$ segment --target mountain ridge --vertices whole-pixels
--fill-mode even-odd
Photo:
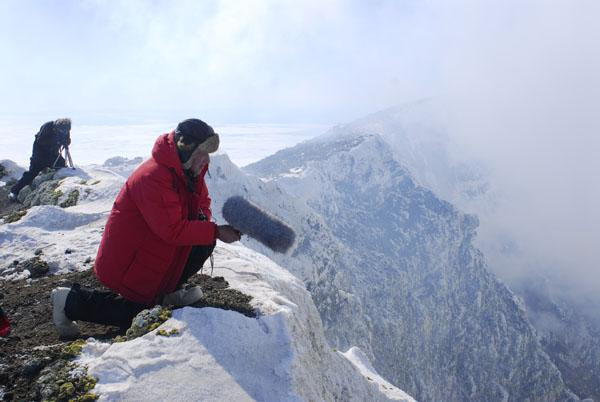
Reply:
[[[463,400],[476,399],[499,400],[506,395],[518,399],[543,396],[547,399],[578,399],[564,383],[559,372],[542,348],[518,298],[486,268],[483,255],[471,244],[476,232],[477,220],[474,216],[462,213],[414,180],[411,172],[396,162],[393,151],[379,135],[348,135],[308,141],[248,166],[243,170],[279,186],[320,216],[336,239],[351,251],[350,265],[334,264],[328,272],[327,283],[317,277],[306,282],[323,319],[330,342],[343,348],[344,342],[355,343],[373,354],[375,367],[388,379],[424,400]],[[332,296],[345,293],[364,315],[357,336],[344,328],[349,317],[339,311],[346,299]],[[293,257],[275,257],[280,264],[294,272]],[[346,287],[332,285],[337,281]],[[406,370],[396,368],[399,362]],[[527,353],[508,352],[521,350]]]

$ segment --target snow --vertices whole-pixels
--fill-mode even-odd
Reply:
[[[216,247],[214,275],[224,277],[232,287],[253,297],[251,303],[259,315],[254,319],[235,312],[212,308],[185,308],[177,310],[159,329],[177,329],[179,333],[168,337],[158,335],[156,330],[132,341],[112,344],[89,338],[79,360],[99,382],[93,392],[101,394],[101,400],[226,400],[293,401],[316,400],[413,400],[409,396],[396,390],[371,369],[364,372],[361,367],[370,367],[363,359],[359,368],[356,358],[337,353],[326,342],[321,320],[310,295],[301,281],[268,258],[240,244],[229,245],[219,242]],[[15,223],[0,225],[0,268],[15,260],[30,258],[38,248],[43,248],[43,258],[49,262],[52,274],[89,269],[86,259],[95,255],[110,208],[126,176],[141,161],[116,158],[104,164],[61,170],[59,176],[62,180],[58,188],[65,193],[76,188],[82,193],[78,205],[67,208],[46,205],[31,208],[25,217]]]
[[[392,399],[405,400],[414,400],[410,396],[403,391],[389,383],[384,378],[380,376],[372,366],[368,358],[360,348],[356,347],[353,347],[344,353],[339,352],[350,361],[360,372],[365,378],[378,384],[380,391]]]
[[[90,373],[101,379],[95,390],[103,395],[102,400],[131,399],[168,400],[176,395],[178,400],[301,400],[293,391],[290,362],[292,358],[283,322],[278,316],[255,320],[234,312],[210,308],[200,309],[186,308],[175,312],[173,317],[162,327],[180,330],[180,335],[168,337],[159,336],[153,333],[129,342],[115,344],[107,348],[97,341],[91,341],[81,362],[88,365]],[[90,357],[97,352],[98,357]]]

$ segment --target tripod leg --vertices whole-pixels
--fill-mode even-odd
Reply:
[[[62,151],[63,149],[62,146],[59,150],[59,154],[55,160],[52,166],[53,170],[55,168],[58,161],[62,155]]]
[[[70,152],[68,147],[65,147],[65,153],[67,157],[68,162],[69,164],[72,169],[75,169]]]

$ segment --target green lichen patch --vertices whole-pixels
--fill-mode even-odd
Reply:
[[[126,332],[125,336],[126,340],[131,340],[144,335],[154,330],[171,317],[171,310],[161,306],[156,306],[153,308],[144,310],[137,315],[132,321],[132,325]]]
[[[76,188],[68,193],[67,197],[64,201],[59,204],[59,206],[63,208],[67,208],[76,205],[79,198],[79,192]]]
[[[58,202],[58,199],[63,196],[63,194],[62,190],[58,189],[56,189],[52,192],[52,196],[56,199],[56,202]]]
[[[113,342],[116,343],[126,342],[128,340],[126,336],[119,335],[114,338]]]
[[[60,359],[43,369],[36,382],[37,393],[39,398],[45,401],[54,401],[58,402],[75,401],[92,401],[98,399],[98,395],[90,392],[96,385],[97,379],[87,374],[87,369],[72,362]]]
[[[0,166],[0,178],[4,178],[3,177],[8,175],[8,171],[1,163]]]
[[[56,361],[42,370],[36,382],[38,394],[44,401],[55,401],[59,402],[68,401],[92,401],[98,399],[98,395],[90,392],[96,385],[97,379],[87,374],[87,368],[76,364],[70,360],[81,354],[82,349],[86,342],[80,339],[72,342],[62,347]]]
[[[13,211],[4,216],[4,223],[13,223],[19,221],[22,217],[26,215],[27,211],[26,209],[22,209],[14,211]]]
[[[98,180],[95,180],[89,183],[89,185],[93,185],[91,186],[99,184],[101,181],[97,179]]]
[[[160,329],[157,331],[157,335],[167,337],[169,337],[177,335],[180,333],[178,329],[174,328],[175,329],[168,330],[164,329]]]
[[[70,402],[89,402],[97,400],[99,397],[100,396],[94,393],[89,392],[85,394],[77,397],[69,401]]]
[[[69,359],[77,357],[81,353],[82,349],[86,342],[83,340],[79,339],[79,340],[74,341],[63,347],[61,351],[61,357],[67,359]]]

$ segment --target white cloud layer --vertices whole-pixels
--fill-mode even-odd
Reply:
[[[439,93],[443,96],[454,134],[494,168],[494,179],[505,192],[505,198],[495,222],[516,234],[522,245],[546,257],[542,263],[572,285],[597,296],[600,289],[599,251],[600,227],[600,138],[600,122],[598,115],[600,108],[600,27],[597,23],[600,13],[600,3],[592,1],[509,1],[494,5],[488,2],[463,3],[460,7],[448,6],[440,13],[441,29],[449,45],[443,52]],[[525,267],[514,266],[515,271]]]

